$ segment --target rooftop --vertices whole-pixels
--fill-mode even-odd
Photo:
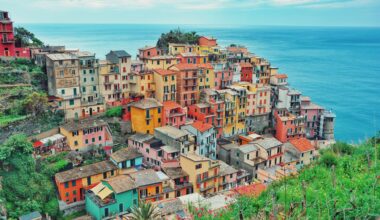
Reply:
[[[179,63],[181,64],[177,64],[173,66],[180,70],[197,70],[198,68],[197,64],[191,64],[183,63]]]
[[[172,75],[176,74],[176,72],[171,70],[157,69],[152,70],[160,75],[164,76],[168,75]]]
[[[249,153],[255,151],[259,150],[258,149],[256,145],[251,143],[243,145],[242,144],[239,148],[240,151],[244,153]]]
[[[285,74],[276,74],[275,77],[279,79],[284,79],[289,77]]]
[[[113,191],[116,193],[120,193],[124,192],[137,188],[135,181],[129,176],[127,175],[120,175],[115,177],[114,177],[104,180],[106,182],[111,186]]]
[[[293,139],[289,141],[297,150],[301,152],[305,152],[310,151],[315,149],[311,142],[308,139],[304,138],[299,138],[297,139]]]
[[[152,169],[148,169],[144,170],[141,170],[134,173],[129,174],[135,182],[138,187],[143,186],[150,185],[162,182],[162,181],[155,171]]]
[[[156,46],[146,46],[142,48],[139,48],[139,50],[146,50],[156,48]]]
[[[117,166],[115,165],[110,161],[104,161],[96,163],[80,167],[76,167],[72,169],[58,173],[55,176],[56,180],[57,180],[61,183],[67,182],[68,181],[75,180],[87,177],[117,169]]]
[[[111,49],[110,53],[114,53],[116,56],[120,58],[121,57],[131,57],[131,55],[124,50],[118,50],[112,51]]]
[[[46,55],[48,58],[54,61],[63,60],[70,60],[77,59],[79,58],[75,55],[70,53],[56,53],[54,54],[50,54]]]
[[[253,67],[252,64],[248,63],[240,63],[240,66],[243,68],[249,68]]]
[[[186,153],[188,154],[180,155],[187,158],[191,160],[196,162],[207,161],[214,161],[211,159],[206,157],[193,153]]]
[[[163,102],[164,109],[165,108],[173,109],[176,108],[182,108],[180,107],[182,106],[177,103],[173,101],[167,101]]]
[[[166,152],[168,153],[172,153],[179,152],[179,151],[180,150],[175,147],[167,145],[163,146],[162,145],[161,149]]]
[[[148,134],[137,133],[133,135],[128,138],[130,140],[138,141],[139,142],[143,142],[151,139],[155,137],[149,134]]]
[[[165,145],[161,142],[163,141],[154,137],[153,138],[145,141],[142,141],[147,144],[152,148],[154,149],[158,149],[162,147],[163,146]]]
[[[231,174],[236,173],[239,171],[237,170],[231,166],[220,160],[219,161],[220,166],[220,170],[219,174],[222,176],[228,175]]]
[[[203,133],[204,132],[209,130],[213,128],[213,126],[211,124],[205,123],[202,121],[196,121],[190,125],[199,131]]]
[[[251,143],[255,143],[259,145],[265,149],[267,150],[272,148],[280,146],[282,143],[275,138],[273,137],[266,137],[268,138],[260,139],[256,140]]]
[[[87,51],[75,51],[77,52],[73,52],[71,53],[79,57],[90,57],[95,56],[95,53]]]
[[[182,137],[187,135],[188,134],[184,131],[172,126],[162,126],[164,127],[159,127],[155,128],[155,131],[159,131],[161,133],[165,134],[170,137],[174,139],[178,139]]]
[[[155,99],[151,98],[147,98],[140,100],[141,101],[131,103],[131,106],[133,106],[137,108],[143,109],[147,109],[160,107],[163,105]]]
[[[158,55],[160,56],[156,56],[148,58],[149,59],[156,60],[160,60],[173,59],[177,59],[179,58],[169,55]]]
[[[71,121],[61,126],[61,128],[63,128],[68,131],[76,131],[80,130],[85,129],[102,126],[108,126],[108,123],[101,119],[96,119],[88,118],[90,119],[85,119],[77,121]]]
[[[166,167],[168,168],[163,168],[163,170],[166,174],[168,176],[172,179],[176,179],[182,177],[188,176],[188,174],[180,167]]]
[[[136,149],[132,147],[125,147],[127,148],[123,148],[111,154],[110,157],[112,159],[116,162],[118,163],[124,161],[133,159],[139,157],[143,157],[143,155]]]

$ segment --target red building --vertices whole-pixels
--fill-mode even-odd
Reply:
[[[283,143],[296,138],[300,138],[305,137],[305,116],[296,116],[290,113],[285,109],[277,109],[274,111],[274,115],[276,124],[275,129],[276,127],[276,133],[275,138],[282,142],[284,142]]]
[[[163,54],[156,48],[158,47],[152,46],[147,46],[143,48],[141,48],[139,49],[139,53],[138,55],[139,59],[143,61],[147,59],[148,58],[149,58],[153,57],[158,56]]]
[[[240,63],[241,69],[241,81],[243,81],[247,82],[252,83],[253,79],[253,68],[252,64],[248,63]]]
[[[164,103],[163,101],[162,121],[162,125],[170,125],[179,128],[186,123],[187,108],[182,108],[179,104],[173,101],[165,101]]]
[[[217,44],[216,39],[211,37],[201,36],[200,38],[199,36],[198,43],[201,46],[205,46],[212,47],[217,46]]]
[[[15,57],[30,58],[30,49],[28,48],[16,48],[15,43],[15,41],[13,29],[13,23],[9,17],[8,12],[4,11],[0,11],[0,57]]]

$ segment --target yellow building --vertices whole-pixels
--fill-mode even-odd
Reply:
[[[146,65],[146,68],[151,70],[154,69],[167,69],[171,66],[179,63],[179,58],[169,55],[163,55],[161,56],[157,56],[148,58],[144,61]]]
[[[131,111],[132,119],[131,117],[132,126],[132,130],[135,132],[147,134],[153,134],[156,127],[161,127],[162,113],[162,104],[156,100],[151,98],[147,98],[137,102],[131,103]]]
[[[155,91],[156,87],[154,79],[154,74],[153,72],[149,70],[144,70],[146,71],[138,72],[134,72],[130,74],[129,75],[130,94],[133,96],[143,95],[146,98],[155,98]]]
[[[182,168],[189,176],[189,182],[193,184],[194,192],[199,194],[206,195],[218,192],[219,185],[218,180],[219,176],[220,166],[219,162],[193,153],[189,153],[180,156],[180,164]]]
[[[169,43],[168,46],[168,54],[171,55],[175,56],[182,53],[195,53],[199,54],[199,45],[187,44]]]
[[[198,84],[197,82],[198,87],[198,91],[201,91],[205,89],[211,89],[215,88],[215,76],[213,66],[209,63],[205,63],[207,64],[197,64],[199,72],[198,76]]]
[[[177,81],[176,76],[176,72],[171,70],[157,69],[153,70],[154,76],[154,80],[156,88],[155,93],[155,97],[159,102],[170,101],[176,101],[176,87]]]

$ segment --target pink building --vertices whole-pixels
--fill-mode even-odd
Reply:
[[[177,103],[173,101],[165,101],[167,102],[163,102],[162,121],[162,125],[170,125],[179,128],[186,123],[187,108],[183,108]]]
[[[218,90],[224,89],[228,86],[232,85],[233,75],[233,71],[228,69],[226,70],[222,70],[214,71],[215,73],[215,79],[214,77],[215,85],[215,89]]]
[[[301,105],[300,109],[301,111],[301,115],[305,116],[306,118],[306,127],[305,125],[306,133],[306,137],[310,138],[314,138],[318,137],[319,131],[318,131],[320,123],[320,119],[322,115],[324,112],[324,108],[313,103],[312,103],[310,98],[302,95],[301,100]]]
[[[224,190],[226,190],[234,188],[237,186],[237,178],[238,170],[237,170],[231,166],[230,166],[224,162],[219,160],[220,168],[219,177],[219,191]]]

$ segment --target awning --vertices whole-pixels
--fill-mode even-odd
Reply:
[[[98,194],[99,192],[105,188],[105,186],[101,183],[100,183],[94,187],[91,189],[90,189],[94,194]]]
[[[111,194],[113,193],[113,191],[106,187],[98,193],[98,197],[99,196],[101,200],[103,200]]]
[[[35,142],[34,142],[33,146],[34,148],[38,148],[44,145],[43,144],[41,141],[37,141]]]

